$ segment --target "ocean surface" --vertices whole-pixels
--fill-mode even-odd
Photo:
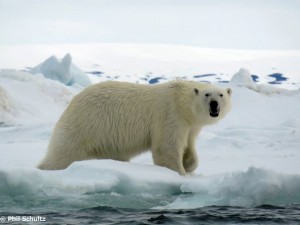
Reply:
[[[72,210],[60,212],[42,212],[46,209],[38,210],[34,215],[31,213],[16,214],[15,212],[3,212],[1,218],[2,224],[75,224],[126,224],[130,225],[155,224],[192,225],[199,224],[249,224],[253,225],[266,224],[300,224],[300,204],[295,205],[281,206],[264,205],[251,208],[220,206],[212,206],[195,209],[171,210],[132,209],[118,208],[108,207],[102,206],[77,210]],[[9,219],[14,219],[16,222],[6,221]]]

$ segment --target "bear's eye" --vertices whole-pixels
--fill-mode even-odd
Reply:
[[[221,97],[223,97],[223,94],[218,95]]]
[[[207,93],[206,92],[205,97],[209,97],[210,95],[211,94]]]
[[[199,92],[199,90],[197,88],[194,88],[194,92],[195,92],[197,96]]]

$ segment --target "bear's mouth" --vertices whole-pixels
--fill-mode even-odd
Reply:
[[[215,111],[215,112],[210,111],[210,116],[213,117],[218,117],[219,115],[219,111]]]
[[[220,112],[219,107],[219,106],[218,102],[213,100],[213,101],[210,102],[210,116],[213,117],[218,117],[219,115],[219,110]]]

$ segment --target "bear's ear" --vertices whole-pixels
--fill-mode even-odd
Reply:
[[[232,93],[232,92],[231,88],[227,88],[226,91],[227,92],[230,97]]]
[[[199,92],[200,91],[196,88],[194,88],[194,92],[197,96]]]

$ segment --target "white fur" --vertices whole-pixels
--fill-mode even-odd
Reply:
[[[46,156],[39,166],[40,169],[52,170],[65,168],[75,161],[90,159],[111,159],[123,161],[128,161],[133,157],[151,148],[154,164],[169,168],[183,175],[194,170],[199,165],[194,142],[197,136],[203,126],[217,122],[230,110],[230,88],[226,91],[215,86],[188,81],[174,81],[162,84],[152,85],[145,85],[121,82],[114,82],[110,81],[89,86],[74,98],[59,120],[53,132]],[[217,98],[221,108],[219,117],[210,117],[208,98],[204,96],[207,92],[212,93],[211,97]],[[219,96],[220,92],[224,95],[222,100]]]
[[[6,91],[5,90],[5,89],[0,86],[0,113],[3,112],[8,112],[10,109],[10,105],[9,98]]]

